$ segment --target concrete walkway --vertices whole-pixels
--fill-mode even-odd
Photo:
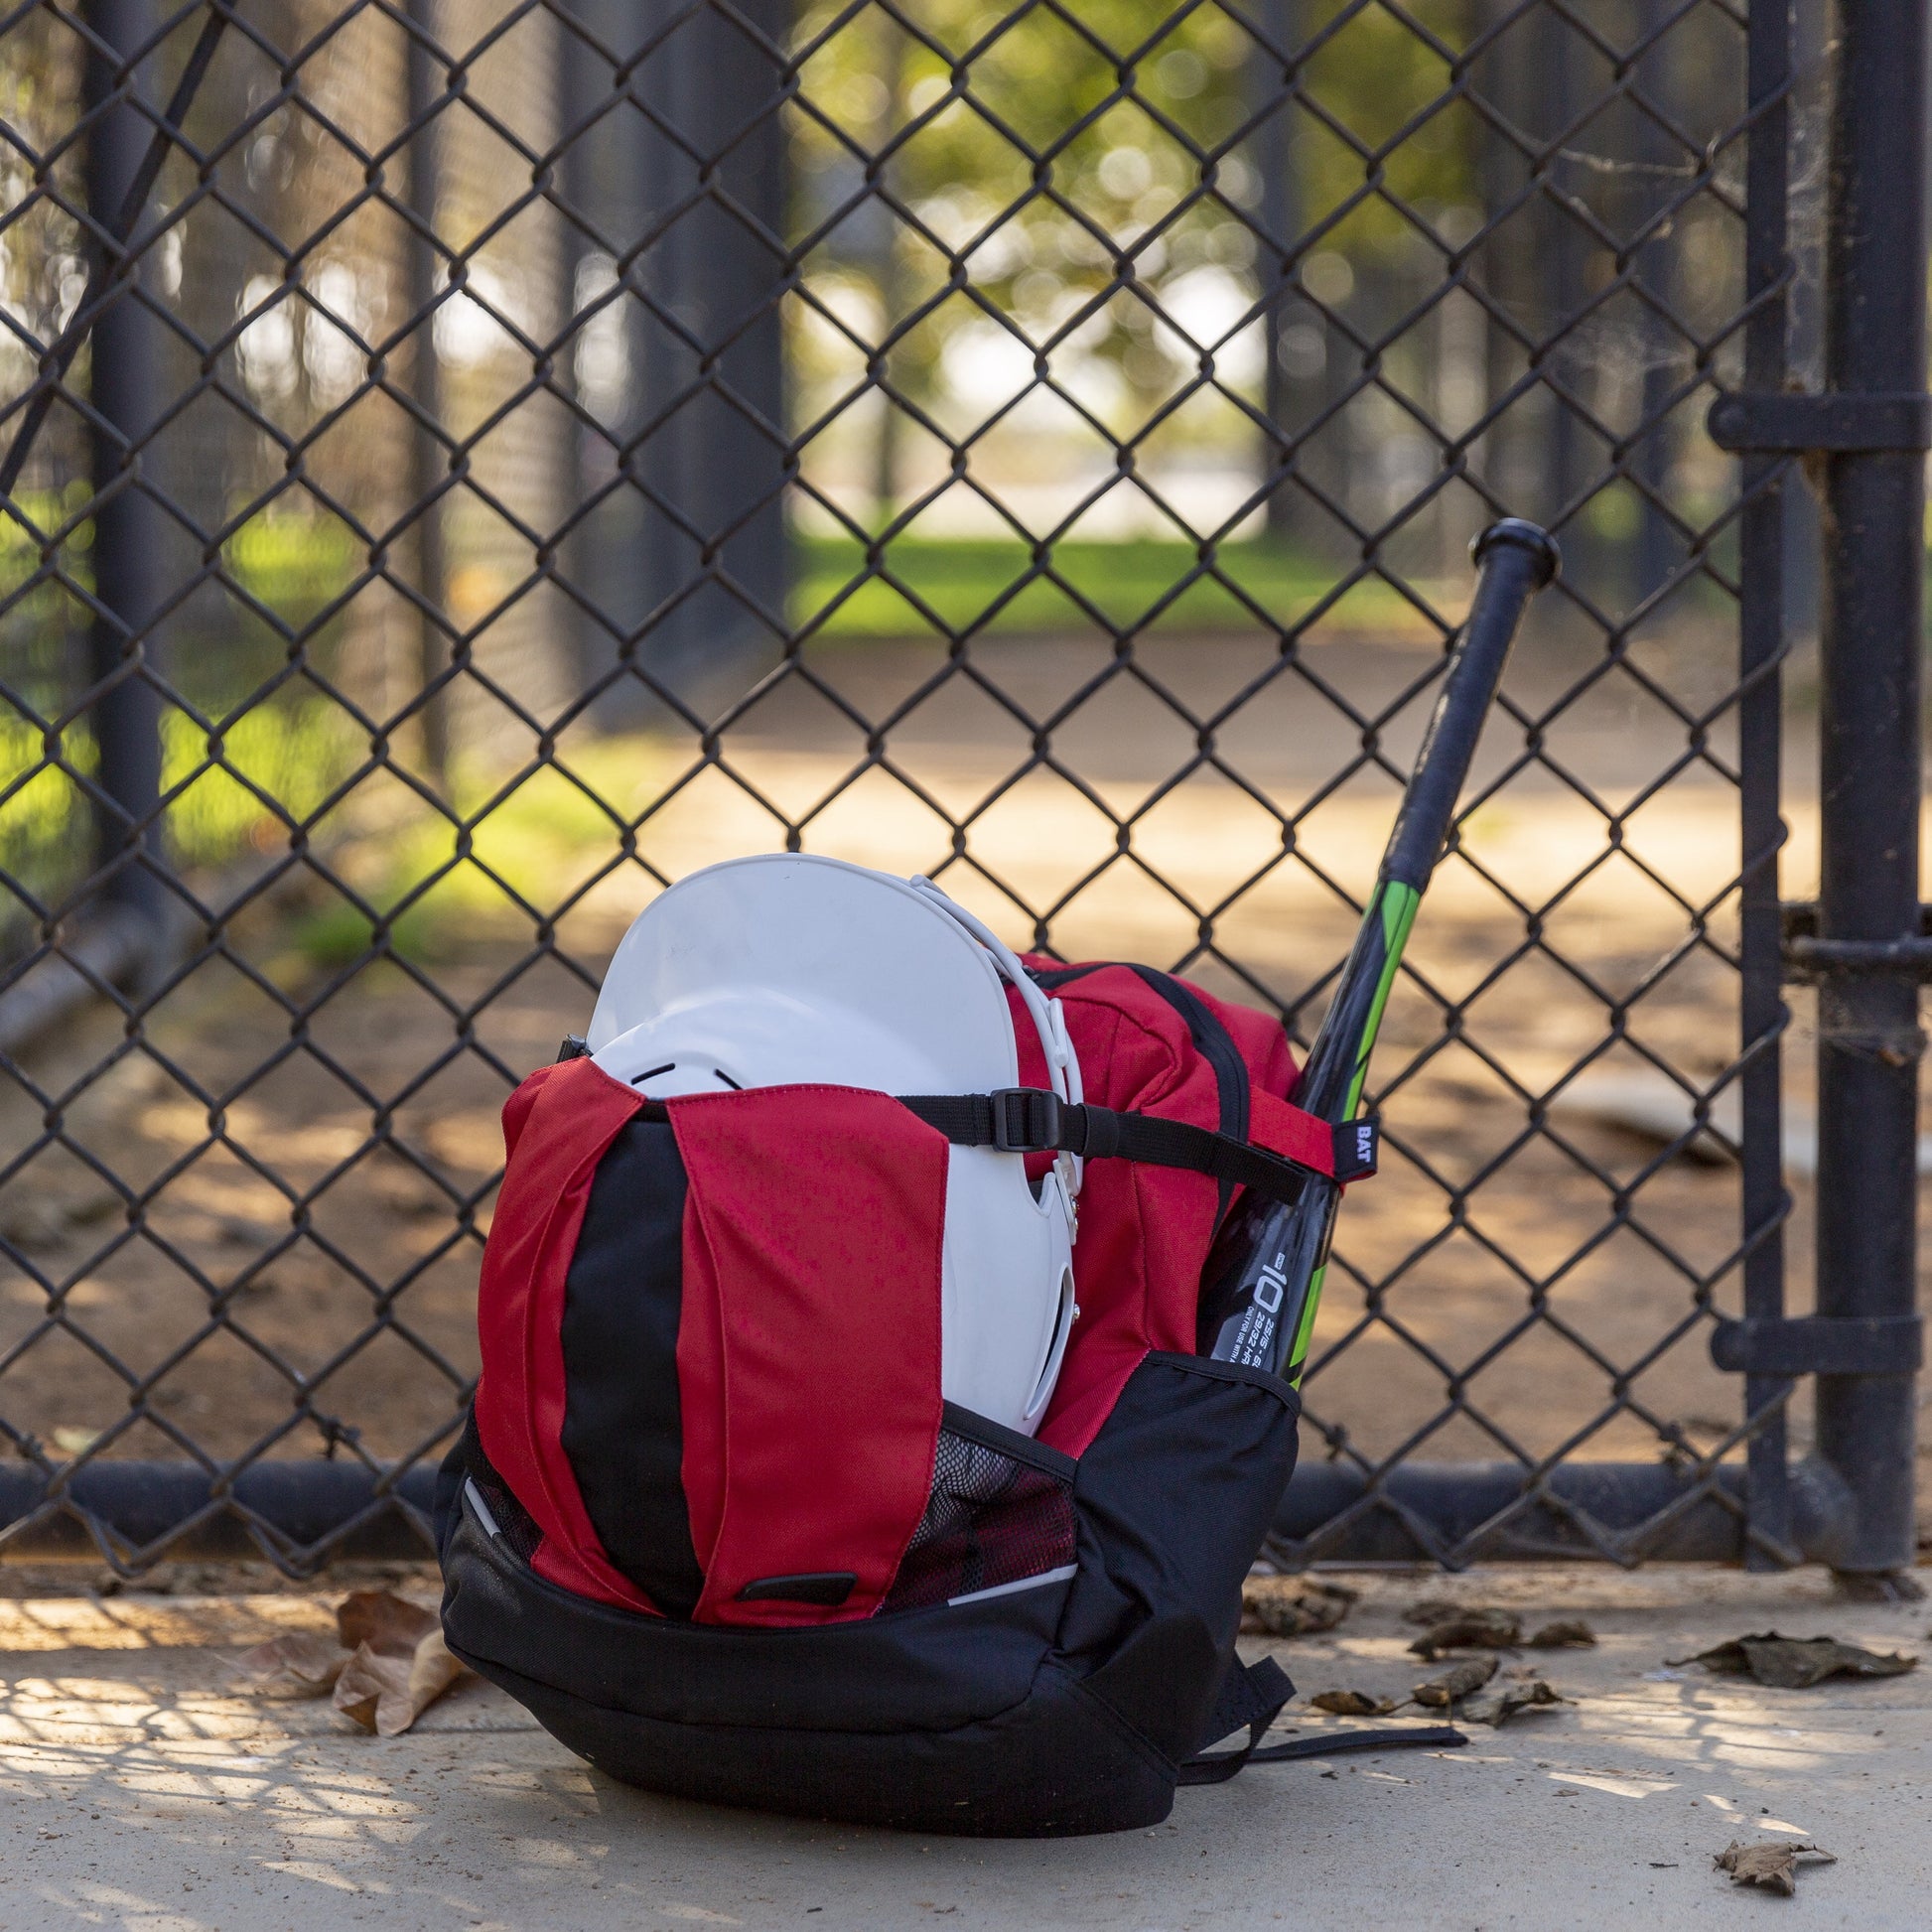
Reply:
[[[610,1783],[561,1750],[491,1688],[468,1682],[402,1739],[368,1738],[321,1704],[262,1703],[235,1696],[222,1659],[277,1628],[329,1626],[328,1599],[311,1596],[0,1600],[0,1929],[110,1927],[152,1932],[273,1932],[282,1927],[676,1929],[706,1926],[1215,1928],[1232,1926],[1511,1928],[1779,1926],[1928,1927],[1932,1912],[1932,1662],[1905,1678],[1776,1693],[1694,1668],[1666,1675],[1664,1660],[1749,1630],[1836,1634],[1880,1649],[1921,1650],[1929,1610],[1844,1603],[1815,1573],[1773,1580],[1690,1569],[1621,1576],[1544,1568],[1461,1577],[1350,1577],[1365,1597],[1337,1632],[1275,1646],[1305,1695],[1343,1685],[1399,1696],[1421,1678],[1399,1611],[1425,1594],[1591,1620],[1603,1639],[1595,1650],[1524,1653],[1578,1704],[1471,1735],[1459,1752],[1401,1752],[1257,1768],[1223,1787],[1182,1792],[1171,1822],[1156,1831],[1087,1841],[975,1843],[894,1836],[665,1802]],[[1733,1839],[1816,1839],[1840,1861],[1802,1870],[1795,1899],[1731,1887],[1711,1859]],[[1289,1714],[1301,1732],[1345,1727],[1298,1705]]]

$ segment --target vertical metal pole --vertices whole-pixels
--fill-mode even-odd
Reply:
[[[1298,407],[1305,384],[1297,381],[1284,359],[1294,350],[1290,331],[1313,313],[1284,290],[1301,220],[1289,99],[1277,100],[1281,85],[1277,61],[1273,56],[1250,53],[1250,68],[1257,72],[1266,97],[1255,106],[1277,105],[1257,134],[1264,257],[1259,266],[1270,301],[1266,326],[1265,411],[1270,422],[1284,440],[1293,434],[1307,411]],[[1293,537],[1303,503],[1291,481],[1296,467],[1279,446],[1271,446],[1263,457],[1271,485],[1265,512],[1269,533],[1281,540]],[[1270,41],[1285,54],[1300,46],[1297,0],[1265,0],[1259,17]]]
[[[881,341],[898,326],[905,303],[898,218],[881,198],[868,210],[869,219],[876,223],[875,273],[881,316]],[[879,37],[876,76],[882,83],[883,105],[873,129],[874,161],[893,136],[902,112],[907,36],[883,12],[874,26]],[[872,524],[883,531],[896,514],[902,417],[898,407],[881,392],[878,436],[874,445]],[[881,357],[882,374],[889,358]]]
[[[1543,362],[1551,377],[1567,391],[1587,390],[1589,358],[1572,333],[1588,307],[1587,241],[1579,224],[1557,199],[1565,189],[1580,190],[1579,170],[1553,151],[1545,165],[1542,231],[1548,259],[1536,269],[1541,297],[1530,313],[1540,309],[1548,324],[1537,331],[1548,342]],[[1545,521],[1551,522],[1564,547],[1566,581],[1601,596],[1594,566],[1598,549],[1584,517],[1569,515],[1571,503],[1594,477],[1596,451],[1588,446],[1573,406],[1554,388],[1550,391]],[[1577,112],[1583,40],[1557,7],[1546,4],[1541,15],[1543,80],[1528,75],[1534,107],[1530,123],[1548,130],[1547,140],[1566,138]]]
[[[1678,381],[1682,358],[1668,323],[1648,306],[1641,311],[1640,342],[1644,361],[1640,377],[1641,412],[1647,427],[1631,468],[1649,492],[1641,501],[1634,555],[1634,603],[1650,598],[1666,583],[1680,547],[1670,519],[1651,498],[1663,494],[1670,479],[1675,441],[1672,421],[1659,415]],[[1646,215],[1673,198],[1671,168],[1683,155],[1657,123],[1645,115],[1638,124],[1635,159],[1658,171]],[[1646,97],[1669,113],[1676,111],[1676,48],[1671,34],[1665,32],[1640,65],[1638,78]],[[1638,276],[1644,287],[1674,307],[1678,243],[1674,231],[1650,240],[1637,259]],[[1641,30],[1647,37],[1665,26],[1665,0],[1644,0],[1640,12]]]
[[[694,10],[672,41],[669,114],[697,156],[677,167],[679,195],[702,192],[698,205],[680,219],[666,255],[673,280],[670,302],[692,322],[698,352],[681,354],[680,385],[695,377],[701,389],[677,414],[672,435],[653,440],[650,463],[665,498],[681,505],[698,537],[673,539],[674,596],[682,600],[645,645],[644,658],[688,697],[741,689],[754,663],[775,657],[790,573],[781,495],[786,438],[780,256],[786,225],[786,144],[777,62],[717,9]],[[740,0],[735,12],[780,46],[788,30],[785,0]]]
[[[579,129],[561,154],[559,170],[566,206],[578,219],[565,222],[559,258],[559,312],[574,322],[556,380],[597,416],[611,440],[570,420],[562,431],[563,504],[572,526],[561,547],[562,568],[574,594],[566,607],[580,688],[604,679],[663,589],[651,555],[651,516],[638,489],[624,484],[583,515],[585,499],[604,491],[620,465],[637,466],[637,451],[619,455],[664,387],[649,364],[655,325],[628,295],[596,320],[580,320],[591,298],[590,272],[602,251],[593,235],[609,241],[617,274],[634,287],[651,281],[657,257],[633,258],[640,237],[650,223],[664,165],[656,152],[664,138],[629,104],[602,113],[614,91],[640,93],[641,76],[621,65],[658,22],[627,0],[568,0],[557,11],[580,29],[560,25],[559,116],[565,129]],[[659,709],[639,685],[626,678],[606,689],[594,705],[598,722],[612,730],[632,727]],[[621,363],[618,381],[585,382],[588,343],[610,345],[615,336]]]
[[[1519,194],[1522,163],[1516,146],[1484,117],[1478,125],[1477,185],[1485,233],[1479,257],[1481,285],[1496,298],[1496,306],[1520,320],[1527,312],[1522,286],[1528,251],[1498,238],[1490,226]],[[1536,506],[1539,514],[1554,516],[1558,506],[1544,497],[1540,470],[1541,429],[1535,408],[1517,404],[1492,425],[1479,443],[1484,479],[1504,501]],[[1471,69],[1471,84],[1503,118],[1519,130],[1526,124],[1522,103],[1526,64],[1511,47],[1490,45]],[[1519,346],[1515,336],[1486,304],[1482,315],[1485,340],[1483,406],[1485,414],[1519,375]],[[1482,31],[1491,31],[1508,6],[1485,0],[1474,16]]]
[[[441,370],[435,346],[433,320],[418,325],[411,349],[411,395],[424,420],[415,425],[411,446],[411,489],[416,511],[417,588],[426,608],[419,616],[419,676],[426,692],[447,669],[451,656],[446,632],[448,581],[444,502],[428,500],[449,479],[448,455],[432,427],[442,419]],[[436,292],[436,249],[427,236],[436,230],[440,195],[439,130],[429,117],[443,90],[442,74],[426,41],[435,37],[437,0],[408,0],[407,19],[422,39],[411,36],[407,57],[407,113],[414,132],[408,159],[408,207],[422,227],[408,241],[408,298],[412,314],[426,317]],[[450,701],[447,688],[426,697],[420,715],[423,760],[429,774],[440,783],[448,776]]]
[[[153,325],[136,300],[137,265],[116,258],[117,244],[100,241],[127,198],[151,136],[151,125],[129,101],[135,82],[125,66],[151,32],[150,0],[86,0],[81,19],[107,51],[89,49],[82,90],[90,119],[86,148],[86,198],[96,247],[108,253],[105,306],[90,333],[91,479],[94,495],[92,555],[98,613],[91,621],[88,673],[97,696],[88,711],[97,751],[96,899],[128,908],[153,927],[157,952],[169,902],[159,870],[161,761],[158,693],[142,673],[153,652],[147,625],[158,605],[159,523],[141,482],[140,440],[153,420],[158,366]]]
[[[578,0],[577,17],[601,23],[618,46],[654,48],[624,82],[647,112],[624,111],[585,158],[596,182],[595,218],[625,247],[625,280],[651,304],[627,304],[626,340],[634,382],[618,463],[637,488],[622,495],[623,528],[599,523],[601,606],[625,629],[617,654],[686,705],[742,692],[755,664],[776,656],[791,570],[782,503],[786,439],[783,330],[778,306],[786,272],[787,177],[781,55],[789,17],[779,0],[740,0],[731,9],[666,0]],[[739,22],[775,43],[767,53]]]
[[[1740,1008],[1743,1298],[1745,1317],[1772,1321],[1784,1315],[1784,1223],[1790,1206],[1782,1173],[1781,1043],[1786,1014],[1782,991],[1778,856],[1785,837],[1780,805],[1781,688],[1777,668],[1787,648],[1782,556],[1786,521],[1781,484],[1789,458],[1751,455],[1741,460],[1739,730],[1740,750]],[[1756,306],[1746,330],[1744,387],[1754,394],[1781,392],[1786,372],[1786,303],[1782,292],[1788,255],[1788,89],[1791,68],[1792,0],[1752,0],[1748,22],[1747,96],[1752,112],[1746,175],[1745,301]],[[1793,1385],[1786,1379],[1755,1375],[1744,1378],[1745,1416],[1765,1418],[1748,1442],[1748,1569],[1773,1569],[1792,1542],[1784,1401]]]
[[[1788,234],[1794,269],[1788,295],[1787,385],[1814,392],[1823,386],[1823,261],[1825,173],[1823,158],[1828,129],[1835,0],[1793,0],[1791,11],[1791,103],[1787,121]],[[1784,569],[1787,624],[1795,637],[1816,637],[1820,621],[1822,536],[1817,495],[1811,487],[1795,484],[1785,489]]]
[[[1871,451],[1826,457],[1823,496],[1827,551],[1822,633],[1820,937],[1885,941],[1917,932],[1921,774],[1920,671],[1924,527],[1923,458],[1912,451]],[[1827,389],[1855,393],[1917,392],[1925,387],[1925,218],[1927,0],[1843,0],[1830,152],[1826,310]],[[1914,1308],[1918,1060],[1922,1047],[1914,982],[1881,972],[1855,970],[1827,975],[1819,993],[1818,1312],[1833,1316],[1910,1316]],[[1848,1491],[1833,1567],[1851,1575],[1899,1571],[1913,1562],[1914,1377],[1818,1377],[1818,1451]]]

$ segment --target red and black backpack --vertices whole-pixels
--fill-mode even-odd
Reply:
[[[508,1161],[480,1284],[482,1375],[471,1420],[443,1469],[437,1511],[450,1646],[593,1765],[621,1780],[694,1798],[936,1832],[1035,1836],[1129,1829],[1166,1818],[1177,1783],[1217,1781],[1246,1763],[1292,1688],[1272,1660],[1245,1667],[1234,1653],[1242,1588],[1295,1464],[1299,1396],[1275,1376],[1196,1355],[1197,1306],[1211,1243],[1241,1188],[1286,1162],[1333,1170],[1332,1131],[1287,1103],[1296,1067],[1279,1025],[1146,967],[1028,961],[1030,974],[1058,998],[1087,1079],[1084,1107],[1049,1107],[1037,1040],[1021,1026],[1022,1092],[930,1103],[833,1086],[759,1087],[651,1102],[579,1056],[533,1073],[503,1111]],[[944,1402],[939,1373],[939,1219],[948,1141],[988,1141],[1044,1165],[1069,1146],[1089,1156],[1073,1260],[1080,1314],[1038,1436],[1032,1439]],[[1203,1756],[1208,1746],[1245,1730],[1246,1744]]]

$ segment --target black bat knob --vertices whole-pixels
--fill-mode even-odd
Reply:
[[[1471,558],[1479,568],[1498,544],[1515,546],[1531,553],[1539,564],[1531,585],[1532,590],[1540,590],[1557,579],[1561,571],[1561,552],[1554,538],[1538,524],[1522,518],[1506,517],[1493,522],[1473,539],[1470,546]]]

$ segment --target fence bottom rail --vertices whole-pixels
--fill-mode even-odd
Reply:
[[[1564,1463],[1531,1488],[1515,1463],[1404,1464],[1373,1482],[1362,1471],[1328,1462],[1299,1468],[1277,1515],[1269,1549],[1278,1561],[1376,1564],[1588,1559],[1740,1562],[1747,1551],[1748,1476],[1740,1463],[1704,1470],[1661,1463]],[[387,1473],[338,1461],[285,1459],[259,1462],[223,1481],[184,1461],[101,1461],[52,1479],[37,1471],[0,1471],[0,1560],[103,1560],[129,1575],[168,1560],[267,1559],[294,1575],[343,1559],[426,1559],[433,1552],[430,1521],[436,1470],[427,1462]]]

